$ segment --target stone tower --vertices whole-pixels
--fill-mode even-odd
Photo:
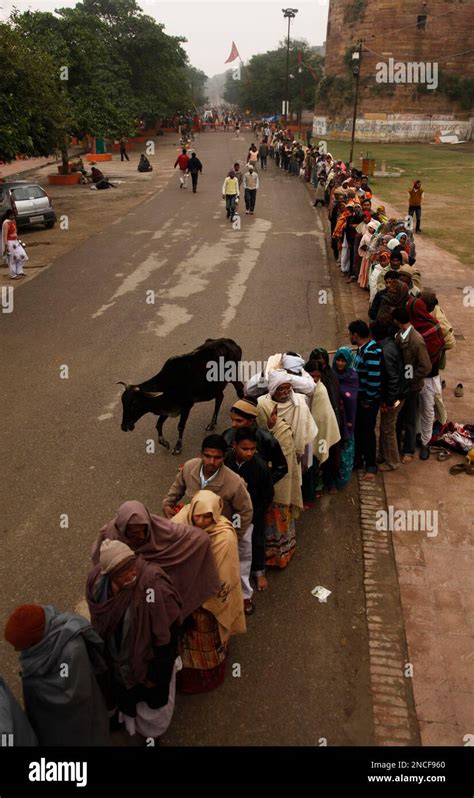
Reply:
[[[319,120],[317,134],[344,133],[352,116],[354,79],[351,67],[351,51],[361,43],[360,79],[357,128],[360,137],[378,139],[394,138],[433,139],[436,129],[457,130],[464,137],[469,134],[471,111],[466,78],[474,79],[474,43],[471,33],[474,21],[474,0],[377,0],[376,4],[367,0],[330,0],[327,28],[325,70],[327,91],[318,100],[315,112],[315,122]]]

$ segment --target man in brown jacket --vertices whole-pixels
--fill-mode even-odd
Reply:
[[[424,383],[424,378],[428,376],[433,368],[427,348],[422,336],[412,326],[409,321],[409,314],[405,307],[394,308],[392,316],[393,322],[401,329],[394,338],[400,348],[403,362],[405,367],[405,377],[409,386],[409,391],[406,396],[404,405],[397,418],[397,436],[399,448],[402,455],[402,463],[409,463],[413,459],[416,443],[416,416],[418,397]]]
[[[200,490],[209,490],[220,496],[223,502],[223,515],[232,522],[238,535],[240,570],[245,612],[249,614],[254,611],[251,599],[253,592],[250,583],[250,576],[252,556],[253,509],[251,497],[242,478],[223,463],[228,447],[226,440],[221,435],[211,434],[203,440],[200,457],[187,461],[177,475],[163,502],[163,512],[167,518],[171,518],[175,513],[174,507],[184,496],[188,502]]]
[[[185,496],[188,503],[198,491],[203,489],[210,490],[220,496],[223,502],[223,515],[233,523],[239,538],[251,523],[253,513],[251,499],[243,480],[224,464],[224,458],[228,448],[227,442],[219,435],[209,435],[202,441],[201,456],[187,461],[179,471],[163,502],[163,511],[166,518],[171,518],[175,514],[174,507]]]

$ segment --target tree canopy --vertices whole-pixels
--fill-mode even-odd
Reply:
[[[247,64],[241,68],[240,80],[233,80],[233,70],[227,71],[224,98],[227,102],[238,105],[243,109],[259,114],[270,114],[281,113],[286,91],[286,60],[287,56],[286,43],[282,41],[277,49],[253,56]],[[294,40],[290,42],[289,71],[288,91],[291,111],[300,113],[303,108],[314,107],[316,82],[321,77],[323,60],[304,40]]]
[[[189,110],[205,101],[204,88],[206,75],[189,64],[183,45],[185,38],[166,35],[163,25],[144,13],[134,0],[84,0],[73,8],[59,8],[54,13],[37,11],[13,12],[8,24],[0,24],[0,95],[2,99],[0,114],[0,160],[11,160],[17,153],[45,155],[62,148],[67,135],[82,136],[86,134],[110,137],[134,134],[141,122],[147,126],[160,117],[168,117]]]

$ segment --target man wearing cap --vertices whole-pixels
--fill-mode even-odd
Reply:
[[[103,642],[86,619],[75,613],[61,613],[49,605],[28,604],[17,607],[7,621],[4,634],[7,641],[19,652],[25,710],[41,746],[110,746],[107,711],[103,695],[99,686],[99,679],[102,685],[106,677],[107,669],[103,653]]]
[[[91,624],[104,642],[106,659],[110,669],[112,694],[118,713],[118,723],[124,722],[129,735],[139,734],[149,738],[157,738],[167,729],[173,713],[174,706],[176,673],[181,664],[177,654],[178,630],[182,623],[181,603],[172,581],[158,565],[136,556],[129,546],[117,539],[106,539],[101,544],[98,565],[94,566],[88,577],[86,596],[91,616]]]
[[[275,437],[268,431],[257,426],[257,405],[250,398],[243,398],[236,401],[230,410],[231,427],[225,430],[222,435],[229,447],[229,451],[232,450],[236,430],[240,428],[249,428],[254,430],[256,434],[257,452],[270,469],[274,485],[287,474],[288,470],[287,462],[279,443]]]
[[[246,214],[253,215],[256,201],[256,194],[259,187],[259,178],[254,169],[253,165],[249,162],[248,166],[248,170],[244,175],[243,181],[244,191],[246,210]]]

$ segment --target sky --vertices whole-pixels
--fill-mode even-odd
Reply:
[[[241,57],[245,63],[252,55],[276,48],[280,40],[287,36],[287,20],[283,18],[282,7],[298,8],[298,12],[291,24],[291,36],[299,39],[304,38],[311,45],[322,45],[325,39],[329,0],[299,0],[290,6],[270,0],[255,2],[251,0],[214,0],[208,3],[197,0],[174,0],[170,2],[159,2],[155,0],[136,0],[143,11],[165,25],[165,33],[183,36],[189,41],[184,46],[192,65],[202,70],[209,76],[223,72],[230,67],[224,63],[230,53],[232,41],[235,41]],[[5,22],[13,6],[19,10],[52,11],[56,8],[76,6],[76,0],[1,0],[0,18]]]

